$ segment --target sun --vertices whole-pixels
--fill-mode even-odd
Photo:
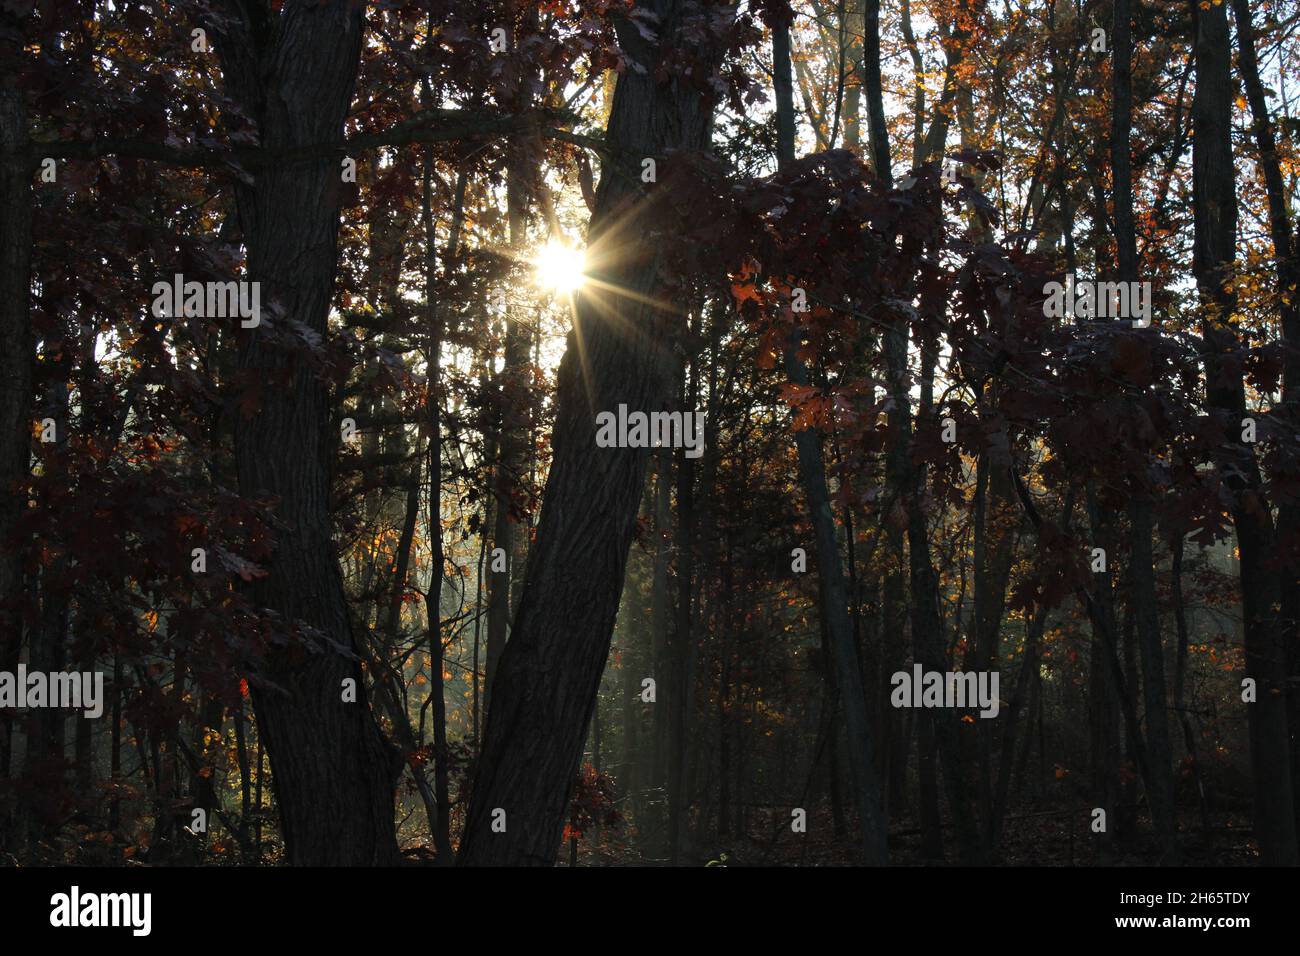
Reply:
[[[585,272],[586,264],[585,252],[581,249],[569,246],[557,241],[551,241],[541,248],[533,261],[538,286],[558,292],[570,293],[581,287],[586,280]]]

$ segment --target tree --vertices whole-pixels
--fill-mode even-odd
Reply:
[[[375,865],[396,861],[392,793],[400,764],[371,715],[331,533],[328,508],[328,464],[338,432],[319,365],[307,344],[325,334],[335,272],[341,177],[336,157],[328,154],[263,168],[236,192],[250,280],[261,284],[267,314],[240,344],[238,387],[242,413],[234,429],[240,492],[276,497],[280,528],[268,574],[252,587],[256,604],[277,613],[276,634],[253,683],[255,704],[271,762],[290,862],[307,865]],[[364,30],[360,6],[290,2],[276,14],[261,4],[230,4],[212,24],[228,94],[251,123],[263,148],[283,149],[340,142],[352,95]],[[354,681],[355,701],[344,702],[344,681]]]
[[[1263,861],[1270,865],[1295,865],[1297,852],[1284,682],[1285,672],[1277,609],[1281,597],[1278,571],[1268,558],[1274,547],[1275,528],[1261,493],[1259,468],[1251,447],[1239,440],[1245,409],[1241,346],[1229,321],[1237,299],[1231,290],[1237,217],[1231,142],[1230,46],[1225,6],[1194,9],[1196,90],[1192,106],[1195,222],[1194,271],[1203,308],[1202,335],[1207,402],[1225,436],[1218,445],[1216,466],[1232,498],[1232,514],[1241,562],[1240,580],[1247,676],[1256,682],[1258,698],[1247,706],[1255,790],[1255,823]]]
[[[646,71],[629,70],[618,77],[606,135],[608,154],[588,232],[590,272],[599,284],[578,294],[575,318],[559,373],[557,418],[553,434],[554,457],[511,637],[494,683],[497,706],[490,712],[460,855],[461,864],[548,865],[554,861],[617,611],[634,521],[650,452],[642,448],[599,449],[595,444],[597,413],[619,408],[657,412],[669,404],[677,363],[672,344],[681,341],[680,314],[657,273],[657,250],[643,233],[653,205],[671,200],[672,181],[666,177],[643,191],[639,175],[647,159],[667,173],[667,151],[705,149],[712,126],[712,97],[682,77],[656,78],[668,37],[708,76],[717,70],[722,48],[700,19],[715,12],[712,4],[693,5],[682,0],[649,0],[616,21],[620,43]],[[655,22],[657,42],[638,34],[637,16]],[[492,832],[495,810],[506,811],[506,832]]]

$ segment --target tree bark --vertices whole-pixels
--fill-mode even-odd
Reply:
[[[1272,560],[1275,545],[1272,519],[1262,495],[1259,468],[1251,448],[1238,440],[1245,409],[1241,346],[1229,321],[1236,299],[1226,285],[1233,277],[1237,214],[1231,144],[1231,54],[1225,6],[1211,6],[1206,10],[1194,5],[1196,86],[1193,101],[1194,272],[1206,314],[1201,327],[1208,403],[1227,433],[1217,455],[1220,474],[1233,496],[1232,512],[1239,550],[1246,672],[1256,683],[1256,700],[1247,707],[1255,795],[1254,822],[1264,865],[1293,865],[1297,863],[1296,819],[1293,804],[1283,658],[1276,607],[1281,600],[1279,574]]]
[[[888,135],[883,104],[883,91],[880,60],[880,0],[864,0],[864,24],[862,44],[862,70],[861,85],[866,98],[868,127],[871,148],[872,168],[876,176],[887,183],[892,181],[892,171]]]
[[[628,551],[651,450],[644,448],[597,448],[595,415],[624,406],[649,413],[668,406],[679,361],[665,345],[681,340],[682,323],[679,309],[652,307],[666,294],[658,278],[658,252],[645,234],[646,218],[665,182],[644,191],[629,171],[642,169],[641,158],[653,158],[663,168],[665,149],[698,150],[708,146],[712,124],[712,94],[703,94],[690,80],[654,78],[662,44],[676,43],[708,64],[718,64],[720,53],[705,31],[683,32],[685,0],[643,0],[634,7],[657,17],[659,43],[648,40],[623,16],[615,21],[622,47],[646,72],[627,70],[617,80],[605,139],[613,160],[605,165],[588,234],[590,273],[598,281],[577,292],[574,324],[558,376],[552,464],[511,639],[503,653],[493,687],[498,701],[488,715],[482,756],[477,770],[459,862],[470,865],[554,863],[619,605]],[[505,831],[492,826],[505,812]]]
[[[279,501],[275,552],[264,577],[250,589],[270,628],[302,637],[288,647],[271,647],[256,670],[251,692],[272,767],[288,862],[297,865],[384,865],[398,860],[392,801],[401,758],[383,737],[370,711],[331,530],[328,464],[338,438],[327,387],[299,350],[291,350],[273,334],[293,321],[324,337],[336,268],[340,172],[336,159],[322,158],[268,165],[237,191],[238,210],[247,248],[249,279],[261,283],[262,322],[242,338],[239,363],[240,383],[255,407],[235,422],[235,446],[240,492],[252,496],[271,495]],[[263,148],[278,149],[341,140],[359,62],[363,16],[359,4],[287,2],[277,15],[261,4],[230,3],[223,19],[213,21],[227,92],[255,122]],[[342,683],[355,680],[356,702],[342,702]]]

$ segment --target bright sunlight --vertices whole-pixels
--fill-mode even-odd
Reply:
[[[584,250],[555,241],[550,241],[541,249],[534,260],[538,285],[544,288],[563,293],[573,292],[583,285],[586,279],[584,272],[586,264]]]

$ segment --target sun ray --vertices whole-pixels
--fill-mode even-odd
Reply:
[[[540,249],[533,261],[537,284],[543,288],[562,293],[571,293],[582,286],[587,278],[585,274],[586,258],[583,249],[570,246],[558,241],[553,240]]]

